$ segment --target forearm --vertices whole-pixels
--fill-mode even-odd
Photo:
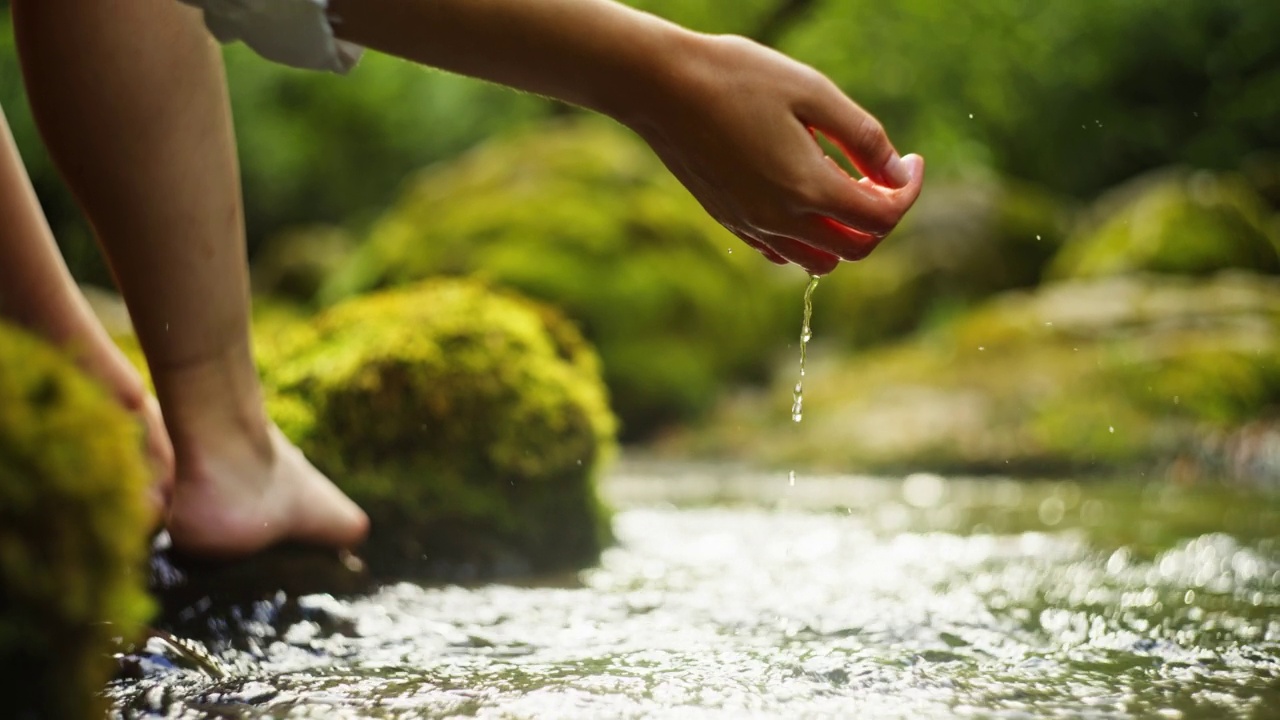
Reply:
[[[0,314],[18,323],[37,330],[59,341],[74,334],[75,326],[85,311],[68,289],[74,286],[42,214],[37,199],[22,165],[4,116],[0,112],[0,218],[4,219],[0,226]]]
[[[896,225],[920,192],[923,167],[921,158],[901,159],[879,123],[818,71],[745,39],[698,34],[609,0],[329,0],[335,31],[340,38],[432,66],[567,101],[609,115],[636,131],[715,219],[775,262],[796,262],[815,275],[830,272],[840,261],[864,258]],[[841,148],[864,177],[856,182],[827,157],[813,135],[820,132]]]
[[[607,114],[625,122],[649,99],[655,99],[674,79],[681,62],[705,38],[659,18],[607,0],[331,0],[335,31],[342,38],[423,64],[558,99]]]

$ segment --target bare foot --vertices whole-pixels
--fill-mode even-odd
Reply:
[[[363,540],[368,531],[368,516],[317,470],[274,425],[268,427],[266,444],[260,448],[242,438],[229,438],[194,467],[181,467],[168,528],[175,547],[185,553],[213,557],[245,556],[285,540],[334,547],[352,547]]]

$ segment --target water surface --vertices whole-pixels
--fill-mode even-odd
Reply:
[[[249,632],[217,647],[217,668],[185,662],[158,646],[142,677],[112,688],[118,716],[192,718],[827,718],[1266,718],[1280,716],[1280,508],[1273,500],[1218,487],[1182,488],[1130,478],[1108,483],[965,481],[922,475],[900,480],[800,476],[792,487],[785,474],[751,474],[723,468],[632,468],[610,483],[610,494],[623,508],[614,521],[620,544],[580,576],[537,585],[421,588],[403,583],[348,602],[321,595],[259,605],[247,620]],[[309,620],[282,622],[286,606]]]

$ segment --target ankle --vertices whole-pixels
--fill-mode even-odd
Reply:
[[[261,388],[248,342],[225,349],[215,356],[178,366],[152,366],[153,381],[181,464],[186,460],[200,460],[212,453],[232,452],[242,456],[249,454],[261,461],[271,462],[275,456],[270,434],[271,425],[265,413]]]

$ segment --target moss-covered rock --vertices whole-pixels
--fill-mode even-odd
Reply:
[[[134,636],[150,612],[144,576],[148,514],[145,498],[149,474],[143,457],[141,427],[102,390],[59,353],[17,329],[0,324],[0,669],[0,687],[5,717],[80,720],[102,716],[98,696],[111,671],[112,638]]]
[[[465,281],[436,281],[419,286],[362,297],[328,309],[306,329],[270,348],[264,367],[273,396],[268,406],[278,423],[339,486],[370,513],[374,528],[363,555],[378,576],[434,576],[478,573],[548,571],[593,563],[608,534],[606,515],[596,498],[594,481],[613,449],[614,425],[596,356],[572,324],[547,307]]]
[[[541,128],[492,143],[447,166],[430,169],[411,185],[396,205],[377,225],[348,270],[326,290],[330,299],[441,275],[479,277],[565,309],[600,351],[609,388],[626,437],[641,437],[670,422],[695,416],[710,405],[724,383],[765,378],[773,356],[796,331],[798,295],[805,279],[799,271],[774,268],[712,220],[640,141],[617,125],[586,119]]]
[[[1274,237],[1266,205],[1248,181],[1239,175],[1171,168],[1137,178],[1100,199],[1082,229],[1069,240],[1051,267],[1052,278],[1092,278],[1136,272],[1147,272],[1201,276],[1232,268],[1268,273],[1280,272],[1280,238]]]
[[[758,406],[725,408],[702,448],[794,467],[901,472],[919,470],[1022,474],[1099,472],[1166,467],[1178,462],[1200,462],[1208,439],[1280,413],[1280,280],[1249,274],[1224,274],[1206,282],[1171,276],[1122,277],[1048,285],[1036,291],[1004,294],[957,320],[905,342],[849,358],[817,357],[806,380],[805,415],[799,427],[786,418],[792,374],[783,375],[766,411]]]
[[[340,228],[332,226],[308,226],[296,228],[272,238],[254,258],[252,264],[252,284],[254,293],[278,301],[284,301],[306,306],[314,304],[323,285],[348,262],[354,253],[356,242],[352,236]]]
[[[823,282],[819,308],[838,321],[827,324],[822,335],[842,339],[856,347],[904,335],[932,317],[945,316],[1000,291],[1034,286],[1070,231],[1075,212],[1072,204],[1034,185],[985,177],[975,177],[933,188],[923,194],[899,228],[869,258],[854,266],[839,269]]]

